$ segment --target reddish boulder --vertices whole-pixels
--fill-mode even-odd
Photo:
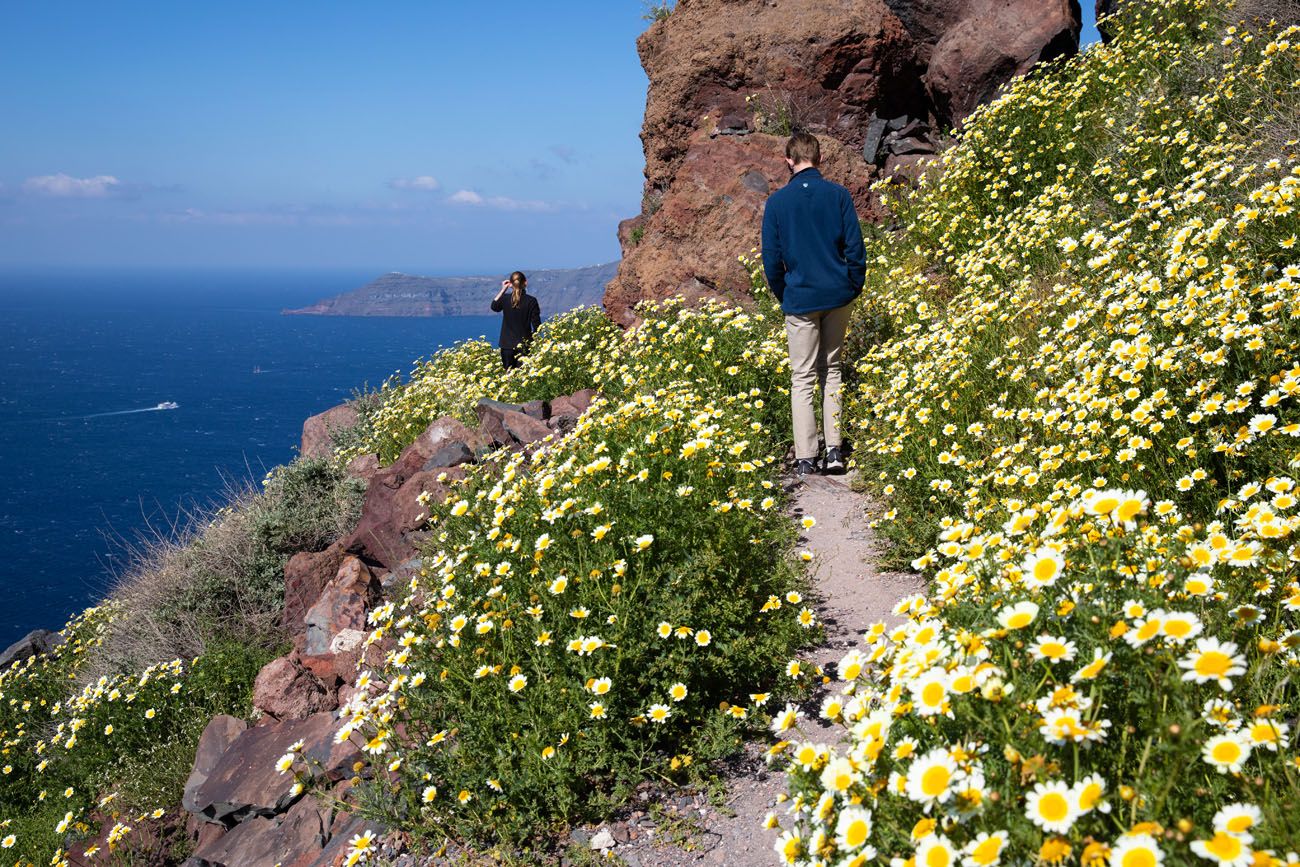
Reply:
[[[929,59],[925,80],[937,116],[954,124],[985,102],[990,101],[1007,81],[1026,72],[1039,62],[1077,53],[1081,18],[1078,0],[1042,0],[1011,2],[1004,0],[955,0],[949,4],[955,17],[935,44]]]
[[[182,803],[183,808],[192,813],[200,809],[197,800],[199,790],[216,766],[221,757],[235,740],[248,727],[244,721],[227,715],[218,715],[209,722],[201,735],[192,769],[183,790]]]
[[[599,395],[599,392],[591,388],[585,388],[577,391],[567,397],[568,402],[577,409],[580,413],[585,412]]]
[[[290,634],[296,634],[303,626],[303,616],[316,603],[327,584],[337,575],[345,554],[343,545],[336,543],[323,551],[299,553],[290,558],[285,568],[285,600],[281,623]]]
[[[490,446],[497,447],[512,444],[512,439],[504,425],[504,413],[509,412],[518,412],[522,410],[522,405],[505,403],[487,398],[482,398],[475,404],[475,410],[479,423],[479,429],[485,443]]]
[[[372,454],[358,455],[350,461],[345,468],[345,473],[353,477],[368,482],[381,470],[377,455]]]
[[[378,470],[370,478],[362,508],[362,515],[355,530],[341,545],[346,551],[389,570],[415,554],[414,540],[408,535],[424,525],[428,514],[421,514],[414,499],[425,490],[435,490],[437,476],[444,471],[451,477],[462,478],[464,473],[459,466],[472,460],[476,450],[485,446],[484,438],[452,417],[444,417],[434,421],[406,448],[392,465]]]
[[[375,477],[367,491],[361,517],[355,530],[342,544],[348,552],[390,570],[396,568],[415,554],[419,531],[427,524],[428,510],[417,501],[420,495],[427,491],[436,503],[446,495],[446,485],[437,479],[444,474],[447,479],[462,479],[466,474],[462,466],[431,470],[417,470],[409,475],[401,473],[383,473]]]
[[[466,471],[457,467],[448,467],[419,472],[412,476],[395,495],[394,502],[397,527],[404,535],[422,529],[428,525],[429,508],[419,502],[422,497],[431,504],[440,504],[450,490],[446,481],[463,479]],[[447,480],[439,482],[439,477]]]
[[[284,865],[284,867],[336,867],[341,864],[351,848],[351,841],[353,837],[369,832],[377,834],[382,833],[382,828],[372,821],[345,814],[338,814],[335,819],[330,839],[324,849],[309,862],[296,862]]]
[[[434,456],[456,454],[468,451],[472,458],[475,450],[483,445],[481,436],[453,417],[445,416],[434,421],[406,447],[389,470],[401,472],[408,476],[433,466],[451,466],[455,464],[433,463]]]
[[[304,653],[314,655],[329,653],[330,643],[337,634],[345,629],[362,630],[366,629],[366,615],[371,606],[380,596],[382,589],[374,573],[356,556],[348,556],[343,561],[336,575],[304,617],[305,630]]]
[[[354,645],[352,650],[340,651],[327,650],[319,654],[311,654],[303,653],[298,655],[298,662],[327,688],[334,697],[330,703],[330,707],[321,709],[333,710],[342,704],[340,689],[355,681],[358,665],[359,652]],[[349,636],[355,632],[352,630],[344,630],[340,635]],[[337,646],[337,636],[335,641],[331,643],[331,647]]]
[[[334,449],[334,438],[337,433],[355,427],[360,419],[353,405],[345,403],[308,418],[303,426],[300,454],[308,458],[322,458],[332,456]]]
[[[283,656],[272,661],[262,668],[255,680],[253,691],[253,707],[269,717],[279,720],[304,718],[320,711],[334,710],[336,693],[326,689],[318,679],[298,665],[291,656]]]
[[[245,730],[234,739],[190,800],[194,812],[207,821],[219,822],[231,827],[253,816],[271,818],[284,811],[301,796],[292,792],[293,780],[291,775],[278,773],[275,766],[278,760],[295,741],[304,741],[301,758],[327,779],[336,781],[348,775],[361,752],[349,740],[337,745],[333,740],[337,723],[331,713],[318,713],[301,720],[274,721]]]
[[[502,415],[502,425],[515,444],[528,445],[546,438],[551,435],[552,431],[543,421],[520,412],[508,411]]]
[[[540,400],[532,400],[523,404],[521,411],[525,414],[535,419],[543,421],[548,418],[550,413],[548,402]]]
[[[283,815],[272,818],[254,816],[242,822],[221,837],[196,848],[194,857],[210,865],[280,865],[284,867],[302,867],[316,863],[330,838],[330,830],[333,820],[331,808],[322,806],[313,797],[306,797],[296,803]]]

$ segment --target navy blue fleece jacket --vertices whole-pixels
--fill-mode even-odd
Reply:
[[[816,168],[807,168],[794,175],[788,184],[770,196],[764,210],[762,230],[762,258],[767,282],[786,314],[804,314],[838,308],[850,302],[861,292],[865,276],[865,251],[861,229],[851,196],[847,189],[824,179]]]

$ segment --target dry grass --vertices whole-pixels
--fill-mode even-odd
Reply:
[[[1300,4],[1293,0],[1239,0],[1234,7],[1234,15],[1250,25],[1266,25],[1270,22],[1275,22],[1283,27],[1300,23]]]
[[[248,646],[271,647],[285,640],[279,624],[283,601],[283,567],[296,551],[320,550],[351,529],[359,516],[362,487],[323,460],[299,460],[273,474],[263,491],[249,484],[228,486],[224,506],[186,511],[168,526],[156,527],[126,546],[130,564],[108,596],[117,612],[101,647],[83,669],[86,678],[140,669],[158,661],[200,656],[212,641],[235,642]]]

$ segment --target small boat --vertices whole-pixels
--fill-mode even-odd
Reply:
[[[264,372],[260,366],[254,366],[252,370],[252,374],[260,374]]]
[[[154,409],[161,410],[173,410],[179,408],[179,404],[172,401],[165,401],[158,404]]]

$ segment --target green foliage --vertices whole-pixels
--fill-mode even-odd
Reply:
[[[642,19],[654,23],[665,20],[669,17],[676,5],[676,0],[643,0],[644,11],[642,15]]]
[[[768,292],[759,298],[758,317],[732,311],[724,318],[716,305],[701,311],[684,310],[679,302],[644,306],[638,311],[650,321],[650,326],[625,333],[597,308],[580,308],[545,321],[520,369],[503,370],[495,350],[484,341],[467,341],[416,364],[407,382],[389,381],[380,392],[380,407],[370,415],[366,432],[336,457],[340,463],[370,452],[388,464],[435,419],[447,415],[476,425],[474,406],[482,396],[515,403],[564,395],[583,388],[594,388],[613,398],[641,393],[687,378],[698,378],[702,389],[738,390],[757,387],[777,398],[789,392],[781,374],[787,367],[783,334],[773,330],[782,320],[772,313]],[[765,404],[762,418],[776,440],[789,431],[788,412],[776,412],[773,404]],[[719,325],[692,343],[703,319],[718,318]]]

